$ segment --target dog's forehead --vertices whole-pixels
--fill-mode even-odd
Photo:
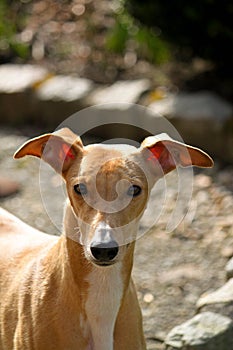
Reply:
[[[115,163],[116,167],[121,164],[122,166],[122,161],[126,159],[130,158],[130,156],[136,153],[138,149],[135,147],[130,145],[124,144],[93,144],[85,147],[84,156],[82,160],[80,169],[82,174],[82,170],[88,170],[93,169],[97,167],[99,168],[107,162],[112,161],[112,163]]]
[[[85,147],[85,156],[89,158],[99,158],[99,157],[111,159],[112,158],[125,158],[130,155],[135,153],[138,149],[135,147],[130,145],[124,144],[93,144]]]
[[[131,145],[125,144],[109,144],[101,143],[99,144],[92,144],[85,147],[85,149],[89,152],[93,152],[93,150],[97,150],[99,152],[117,152],[123,156],[127,155],[131,153],[134,153],[137,149],[136,147]]]

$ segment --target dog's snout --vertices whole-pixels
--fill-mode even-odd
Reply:
[[[101,263],[109,263],[116,258],[117,255],[119,250],[119,247],[117,242],[113,240],[114,241],[112,241],[105,243],[93,242],[90,247],[91,253],[95,260]]]

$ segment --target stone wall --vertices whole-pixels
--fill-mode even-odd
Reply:
[[[55,76],[42,67],[30,65],[16,65],[6,64],[0,66],[0,123],[15,126],[27,124],[39,126],[48,129],[54,129],[66,118],[76,112],[89,106],[98,105],[99,112],[98,117],[101,125],[101,115],[108,113],[114,114],[119,108],[118,103],[130,104],[121,113],[124,117],[125,123],[131,122],[135,112],[132,104],[141,104],[147,106],[141,123],[143,128],[157,131],[158,116],[163,115],[172,123],[187,143],[194,144],[203,148],[211,154],[226,162],[233,163],[233,105],[209,91],[201,91],[197,93],[189,93],[167,94],[153,88],[149,80],[145,79],[128,81],[119,81],[110,86],[98,86],[89,80],[76,77],[59,75]],[[111,137],[119,137],[115,132],[113,127],[111,131]],[[137,134],[132,136],[138,138]],[[109,135],[109,129],[106,134]]]

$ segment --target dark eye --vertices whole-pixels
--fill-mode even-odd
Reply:
[[[86,195],[88,191],[87,192],[87,188],[85,184],[81,183],[74,186],[74,191],[79,195]]]
[[[135,185],[131,185],[128,190],[127,193],[128,196],[134,197],[138,196],[141,192],[142,190],[140,186]]]

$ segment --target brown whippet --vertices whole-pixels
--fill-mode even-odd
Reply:
[[[59,238],[42,233],[24,223],[2,209],[0,213],[0,350],[139,350],[146,349],[142,326],[142,317],[131,275],[135,243],[139,220],[145,208],[151,188],[160,177],[179,166],[186,167],[190,166],[211,167],[213,163],[210,157],[201,150],[173,140],[165,134],[146,138],[139,148],[127,145],[105,145],[99,144],[83,146],[81,139],[69,129],[65,128],[51,134],[46,134],[26,142],[15,154],[15,159],[30,155],[41,158],[62,175],[66,183],[68,196],[64,217],[64,232]]]

